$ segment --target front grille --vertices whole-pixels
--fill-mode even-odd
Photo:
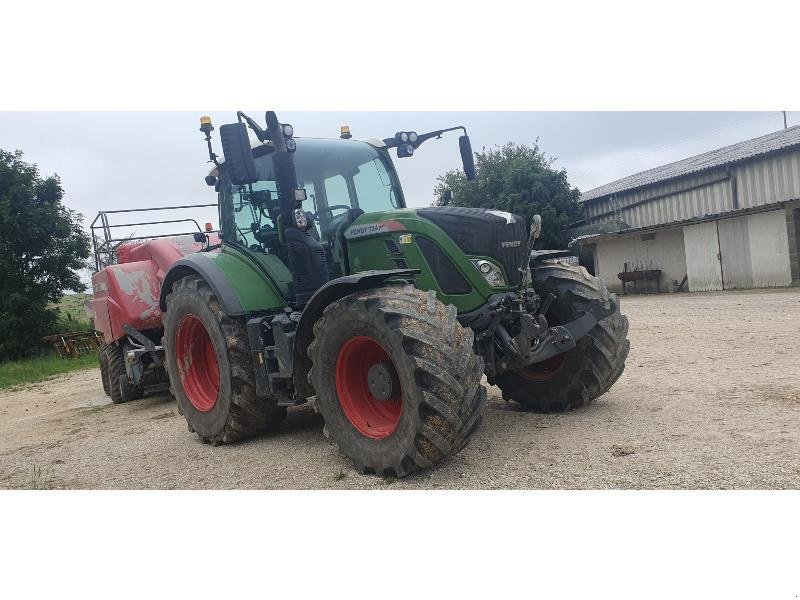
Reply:
[[[397,244],[393,239],[386,239],[385,244],[387,253],[391,255],[401,255],[402,253]]]
[[[501,213],[484,209],[460,207],[435,207],[417,210],[418,215],[431,221],[443,230],[459,247],[466,254],[476,256],[486,256],[494,258],[504,267],[510,286],[517,284],[520,276],[519,268],[525,258],[527,234],[525,221],[521,217],[513,215],[505,216]]]

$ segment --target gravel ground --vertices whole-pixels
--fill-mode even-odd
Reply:
[[[0,488],[365,488],[369,489],[534,488],[800,488],[800,289],[623,297],[622,309],[630,318],[631,351],[624,375],[611,390],[590,407],[560,415],[525,414],[503,401],[496,388],[489,388],[490,403],[484,425],[467,448],[430,471],[398,480],[358,474],[322,437],[322,423],[310,407],[292,408],[282,429],[273,435],[230,446],[210,448],[190,434],[170,397],[158,395],[115,407],[102,392],[98,370],[82,371],[21,389],[0,393]]]

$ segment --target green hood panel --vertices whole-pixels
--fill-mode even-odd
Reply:
[[[366,213],[358,217],[345,232],[348,245],[348,253],[351,272],[355,273],[373,269],[394,269],[406,267],[422,271],[415,279],[417,287],[424,290],[433,289],[441,301],[455,305],[459,313],[472,311],[483,305],[491,295],[512,289],[508,287],[491,287],[472,264],[471,260],[487,258],[482,256],[467,256],[446,233],[432,222],[417,215],[415,209],[401,209],[389,211]],[[418,237],[424,237],[436,244],[471,287],[469,293],[449,294],[443,292],[420,248],[416,241]]]

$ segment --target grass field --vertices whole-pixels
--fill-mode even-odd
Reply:
[[[84,302],[92,297],[90,294],[68,294],[63,296],[60,302],[50,307],[57,309],[59,314],[59,320],[55,327],[54,333],[67,333],[89,331],[92,329],[92,322],[88,317],[84,308]]]
[[[0,363],[0,389],[8,388],[16,385],[41,381],[55,375],[81,369],[89,368],[98,366],[98,358],[96,352],[75,358],[63,359],[53,355],[46,355],[36,358]]]
[[[54,305],[66,319],[66,315],[69,315],[75,320],[82,321],[89,321],[84,309],[84,302],[91,299],[91,294],[67,294],[62,297],[60,302]]]

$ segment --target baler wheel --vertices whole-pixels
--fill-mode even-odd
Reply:
[[[144,391],[142,387],[134,386],[128,376],[125,366],[124,352],[122,346],[118,343],[101,346],[101,354],[104,354],[107,367],[109,394],[113,403],[117,404],[139,399],[143,397]],[[103,360],[101,357],[101,366]]]

